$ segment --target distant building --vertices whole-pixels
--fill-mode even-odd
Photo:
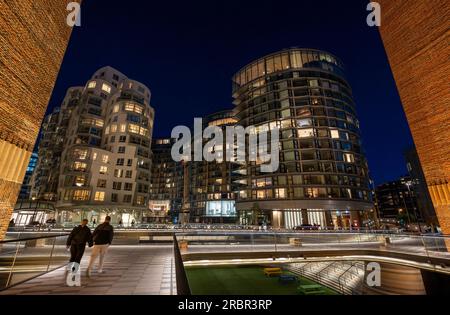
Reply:
[[[376,197],[380,219],[391,219],[396,220],[404,218],[404,223],[416,222],[417,210],[417,202],[416,197],[412,188],[412,182],[410,177],[405,176],[398,179],[398,180],[387,182],[376,187]]]
[[[19,200],[26,200],[30,199],[31,195],[31,179],[37,163],[38,157],[38,156],[37,152],[33,152],[31,156],[30,161],[27,167],[23,183],[22,184],[21,189],[19,195]]]
[[[214,161],[210,162],[206,161],[188,163],[190,167],[190,179],[189,183],[190,187],[190,221],[198,223],[236,223],[238,219],[235,204],[236,198],[234,190],[234,182],[237,178],[237,174],[234,173],[238,167],[236,163],[227,162],[225,143],[214,149],[223,150],[223,162]],[[206,116],[203,120],[203,130],[209,126],[215,126],[220,127],[225,135],[227,126],[234,126],[237,121],[231,110],[226,110]],[[204,144],[208,141],[205,139]]]
[[[182,206],[183,190],[183,168],[182,164],[174,161],[171,155],[171,149],[175,140],[170,138],[165,139],[154,139],[152,142],[152,164],[150,185],[149,208],[151,212],[148,217],[143,218],[143,222],[149,223],[178,222],[178,217]]]
[[[439,225],[434,208],[428,189],[416,149],[412,148],[405,152],[405,159],[407,163],[407,167],[411,180],[412,185],[411,187],[414,192],[417,203],[418,211],[426,224]]]

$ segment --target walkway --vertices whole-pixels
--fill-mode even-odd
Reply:
[[[173,245],[159,245],[141,246],[111,246],[105,261],[104,274],[97,274],[95,265],[91,278],[87,278],[85,272],[90,254],[90,249],[87,250],[82,261],[81,281],[82,287],[66,287],[64,276],[65,267],[61,268],[13,287],[5,291],[0,292],[0,295],[63,295],[165,295],[176,294],[176,284],[174,267],[172,262],[173,256]]]

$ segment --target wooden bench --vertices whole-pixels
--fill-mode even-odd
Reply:
[[[264,274],[267,276],[272,277],[270,276],[281,275],[282,273],[282,269],[280,268],[264,268]]]
[[[178,242],[179,248],[181,250],[187,250],[188,248],[188,241],[184,240]]]
[[[323,289],[323,287],[319,285],[301,285],[296,289],[300,292],[299,293],[306,295],[322,295],[326,293]]]

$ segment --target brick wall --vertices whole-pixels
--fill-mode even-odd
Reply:
[[[450,76],[449,49],[448,40],[449,30],[450,2],[439,0],[376,0],[381,4],[382,17],[380,31],[401,99],[413,137],[428,186],[442,230],[445,234],[450,234],[450,198],[449,194],[450,170],[450,97],[448,86],[448,80]]]
[[[8,161],[4,160],[3,168],[14,164],[14,168],[0,172],[0,239],[2,239],[12,212],[12,207],[16,201],[23,175],[22,165],[17,164],[27,152],[31,152],[33,148],[43,116],[45,112],[67,45],[72,30],[66,23],[67,12],[66,7],[69,1],[63,0],[0,0],[0,140],[12,144],[21,150],[13,150],[17,156],[9,156]],[[19,179],[9,180],[4,176],[12,176]],[[5,155],[5,151],[0,154]]]

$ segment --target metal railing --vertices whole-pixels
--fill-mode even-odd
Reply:
[[[289,252],[309,252],[308,256],[314,257],[311,252],[322,252],[326,251],[337,254],[342,251],[348,255],[357,255],[364,252],[368,255],[383,256],[430,264],[436,266],[445,271],[450,273],[450,254],[448,250],[450,246],[450,237],[440,236],[423,236],[399,234],[342,233],[320,232],[312,233],[263,231],[259,232],[239,231],[195,231],[183,232],[176,232],[177,239],[190,243],[186,252],[191,257],[197,256],[201,254],[230,253],[244,253],[250,257],[254,253],[269,252],[274,254],[279,253],[289,256]]]
[[[66,264],[70,255],[66,248],[66,241],[68,234],[54,235],[37,237],[19,238],[0,241],[0,291],[29,280],[51,271],[57,269]]]
[[[177,295],[191,295],[191,292],[188,281],[183,262],[179,247],[178,241],[176,235],[173,236],[174,250],[174,258],[176,278]]]

